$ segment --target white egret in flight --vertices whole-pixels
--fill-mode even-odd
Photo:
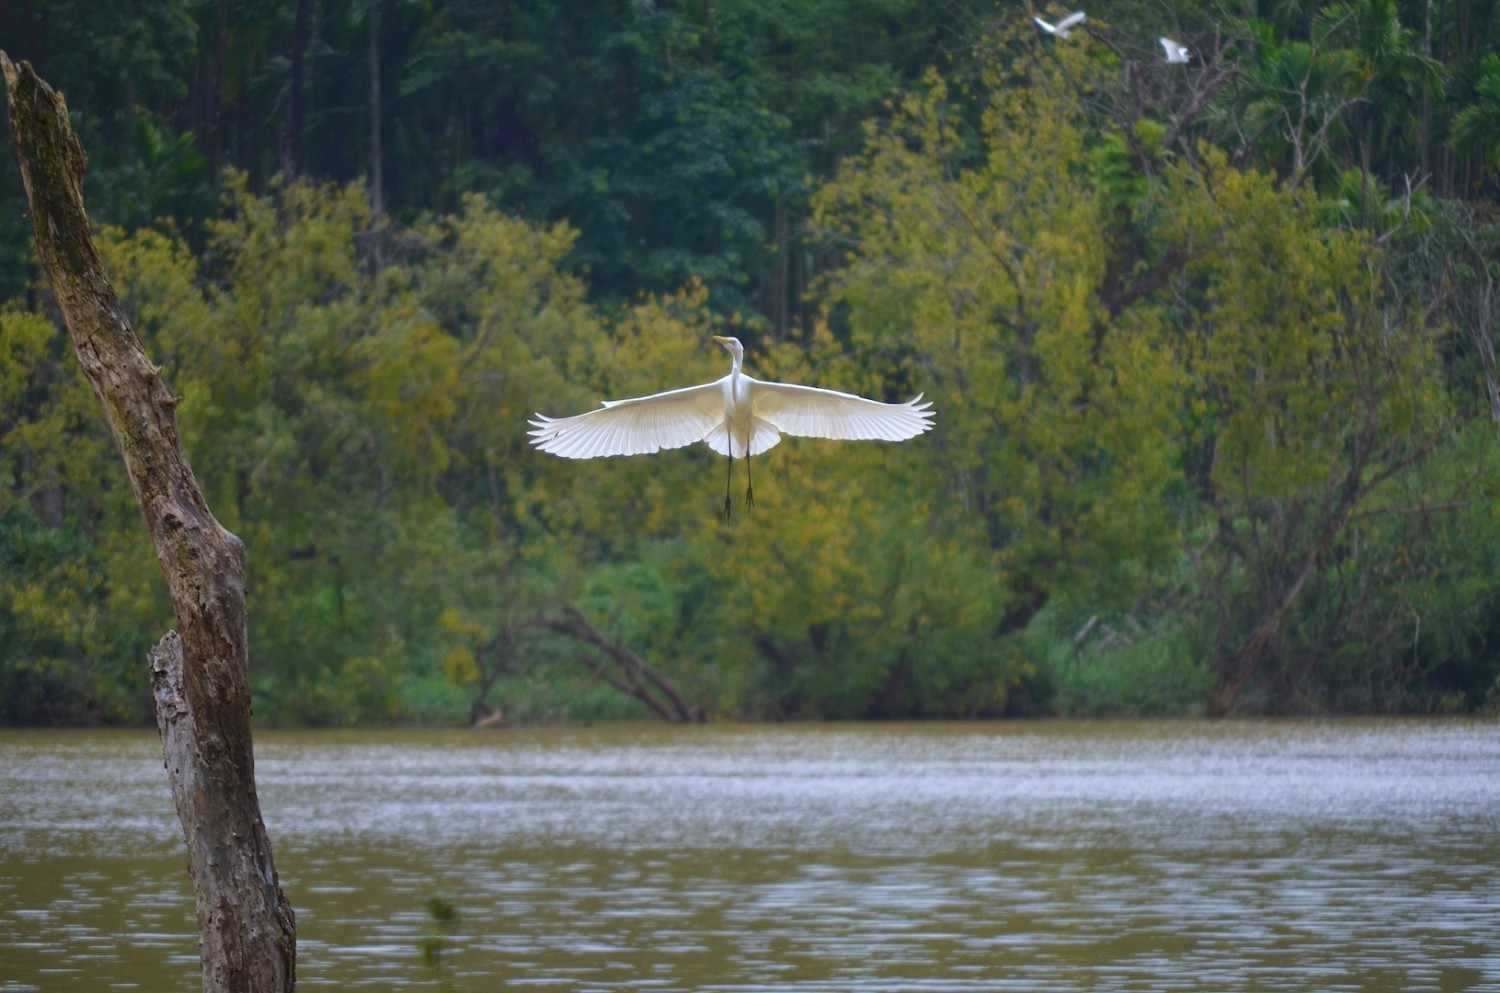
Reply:
[[[1070,36],[1072,28],[1086,19],[1085,11],[1076,11],[1063,19],[1055,25],[1049,23],[1039,17],[1033,17],[1034,22],[1046,33],[1064,39]]]
[[[920,395],[905,403],[886,403],[832,390],[757,380],[742,371],[744,349],[738,338],[713,336],[733,357],[729,374],[713,382],[631,399],[602,401],[602,407],[576,416],[553,419],[539,413],[531,420],[531,444],[542,451],[574,459],[653,453],[701,442],[728,458],[724,512],[728,516],[734,458],[745,457],[747,474],[746,505],[754,505],[749,459],[778,445],[783,434],[827,439],[902,441],[916,436],[932,428],[931,402],[923,403]]]
[[[1190,50],[1186,47],[1173,40],[1166,37],[1160,37],[1159,41],[1164,50],[1167,62],[1174,64],[1186,64],[1190,57]]]

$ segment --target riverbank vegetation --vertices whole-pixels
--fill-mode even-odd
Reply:
[[[65,90],[91,158],[90,205],[125,307],[178,394],[185,443],[217,516],[249,546],[252,680],[260,720],[288,724],[563,720],[613,717],[906,718],[1132,713],[1475,711],[1500,707],[1500,372],[1500,226],[1500,8],[1491,2],[1282,4],[1256,11],[1112,4],[1066,41],[1038,34],[1021,11],[975,3],[594,5],[292,0],[258,9],[171,0],[78,17],[67,2],[4,16],[7,46]],[[0,481],[0,722],[131,722],[150,717],[145,654],[170,616],[128,487],[26,246],[15,166],[0,172]],[[529,451],[524,420],[723,374],[711,333],[741,336],[754,373],[902,400],[920,390],[937,402],[938,429],[904,447],[789,441],[758,460],[755,510],[728,523],[716,517],[724,465],[705,449],[575,464]],[[1187,66],[1163,61],[1158,33],[1190,46]]]

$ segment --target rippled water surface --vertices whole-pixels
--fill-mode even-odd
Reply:
[[[883,991],[1283,990],[1338,991],[1500,990],[1500,723],[1098,723],[670,729],[621,727],[476,733],[261,733],[256,741],[261,795],[283,882],[298,914],[302,987],[480,990]],[[140,732],[0,732],[0,990],[197,990],[199,981],[192,902],[155,736]],[[434,963],[418,947],[434,928],[425,905],[435,895],[454,903],[461,915]]]

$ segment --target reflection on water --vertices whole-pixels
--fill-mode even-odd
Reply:
[[[298,914],[302,986],[455,990],[910,991],[1253,990],[1500,990],[1500,724],[1364,723],[1122,723],[661,729],[628,727],[484,733],[260,733],[257,752],[263,803],[285,886]],[[192,902],[154,734],[134,732],[0,733],[0,991],[198,989]],[[432,929],[424,904],[440,894],[462,914],[438,967],[424,962],[417,943]]]

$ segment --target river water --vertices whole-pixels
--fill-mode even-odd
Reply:
[[[485,732],[261,732],[256,741],[262,801],[284,885],[299,917],[299,985],[309,989],[773,991],[830,993],[1107,990],[1500,991],[1500,723],[1366,722],[1133,722],[667,728],[632,726]],[[200,987],[191,894],[154,733],[0,731],[0,993],[63,990],[191,991]],[[458,919],[443,931],[427,911],[434,896],[455,905]],[[421,941],[440,934],[446,945],[424,956]]]

